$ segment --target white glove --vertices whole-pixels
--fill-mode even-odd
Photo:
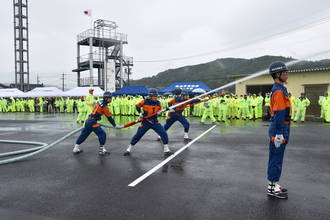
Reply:
[[[169,112],[175,112],[175,109],[171,109],[170,107]]]
[[[118,129],[120,129],[124,128],[124,125],[117,125],[113,128]]]
[[[282,143],[284,139],[283,135],[282,134],[278,134],[275,136],[274,143],[276,148],[279,148]]]
[[[163,111],[161,110],[160,109],[157,113],[158,116],[162,115]]]
[[[144,117],[142,112],[138,115],[142,118]]]

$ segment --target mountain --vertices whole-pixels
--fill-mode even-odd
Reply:
[[[233,79],[230,79],[226,76],[231,75],[253,74],[259,71],[267,69],[271,62],[276,61],[288,62],[296,59],[290,57],[274,56],[268,55],[252,59],[232,58],[223,58],[215,60],[211,62],[171,69],[161,72],[154,76],[142,78],[138,80],[130,81],[130,85],[143,85],[149,88],[153,88],[162,89],[170,85],[175,82],[192,82],[197,81],[203,82],[212,89],[214,89],[233,81]],[[326,60],[314,61],[308,61],[304,60],[294,65],[289,66],[290,70],[319,68],[330,67],[330,59],[324,59]],[[233,91],[234,87],[228,89]]]

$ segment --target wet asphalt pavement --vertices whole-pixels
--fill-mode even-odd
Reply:
[[[179,219],[199,220],[210,219],[330,219],[330,124],[310,121],[292,124],[290,142],[287,147],[280,184],[289,190],[289,199],[280,199],[268,196],[266,192],[268,183],[266,177],[268,154],[268,122],[232,120],[225,123],[221,123],[151,175],[133,187],[127,186],[132,182],[156,166],[165,159],[161,142],[156,141],[157,136],[151,129],[133,149],[130,156],[123,155],[132,137],[136,131],[138,124],[122,130],[106,128],[107,136],[106,149],[111,152],[110,156],[98,156],[98,140],[93,133],[81,146],[84,152],[77,155],[72,154],[73,146],[80,132],[49,149],[39,154],[16,162],[0,165],[0,219],[48,220],[59,219],[77,220],[86,219]],[[81,126],[76,124],[74,115],[61,114],[0,113],[0,140],[36,141],[50,144]],[[182,126],[177,122],[169,129],[170,147],[174,152],[185,146]],[[196,118],[189,118],[191,124],[189,136],[194,139],[212,126],[209,120],[202,126]],[[0,143],[0,154],[35,147],[34,145]],[[136,117],[115,117],[117,124],[124,124],[136,119]],[[0,158],[6,161],[14,156],[0,157]],[[165,118],[160,121],[164,124]]]

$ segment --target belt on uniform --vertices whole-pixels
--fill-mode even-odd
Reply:
[[[94,117],[89,117],[87,118],[92,119],[96,120]]]
[[[156,120],[154,119],[152,120],[146,119],[145,120],[152,124],[158,124],[160,122],[152,122]]]
[[[289,125],[292,123],[289,121],[284,121],[284,124]]]

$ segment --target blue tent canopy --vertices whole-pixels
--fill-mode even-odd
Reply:
[[[213,89],[211,89],[202,82],[177,82],[163,89],[158,91],[160,93],[158,94],[163,94],[167,92],[171,92],[175,89],[180,89],[185,90],[189,92],[189,94],[199,94],[201,93],[196,93],[192,92],[193,90],[198,89],[203,89],[207,92],[211,91]]]
[[[123,95],[141,95],[145,96],[148,95],[149,89],[145,86],[124,86],[124,87],[117,91],[112,93],[114,96]]]

